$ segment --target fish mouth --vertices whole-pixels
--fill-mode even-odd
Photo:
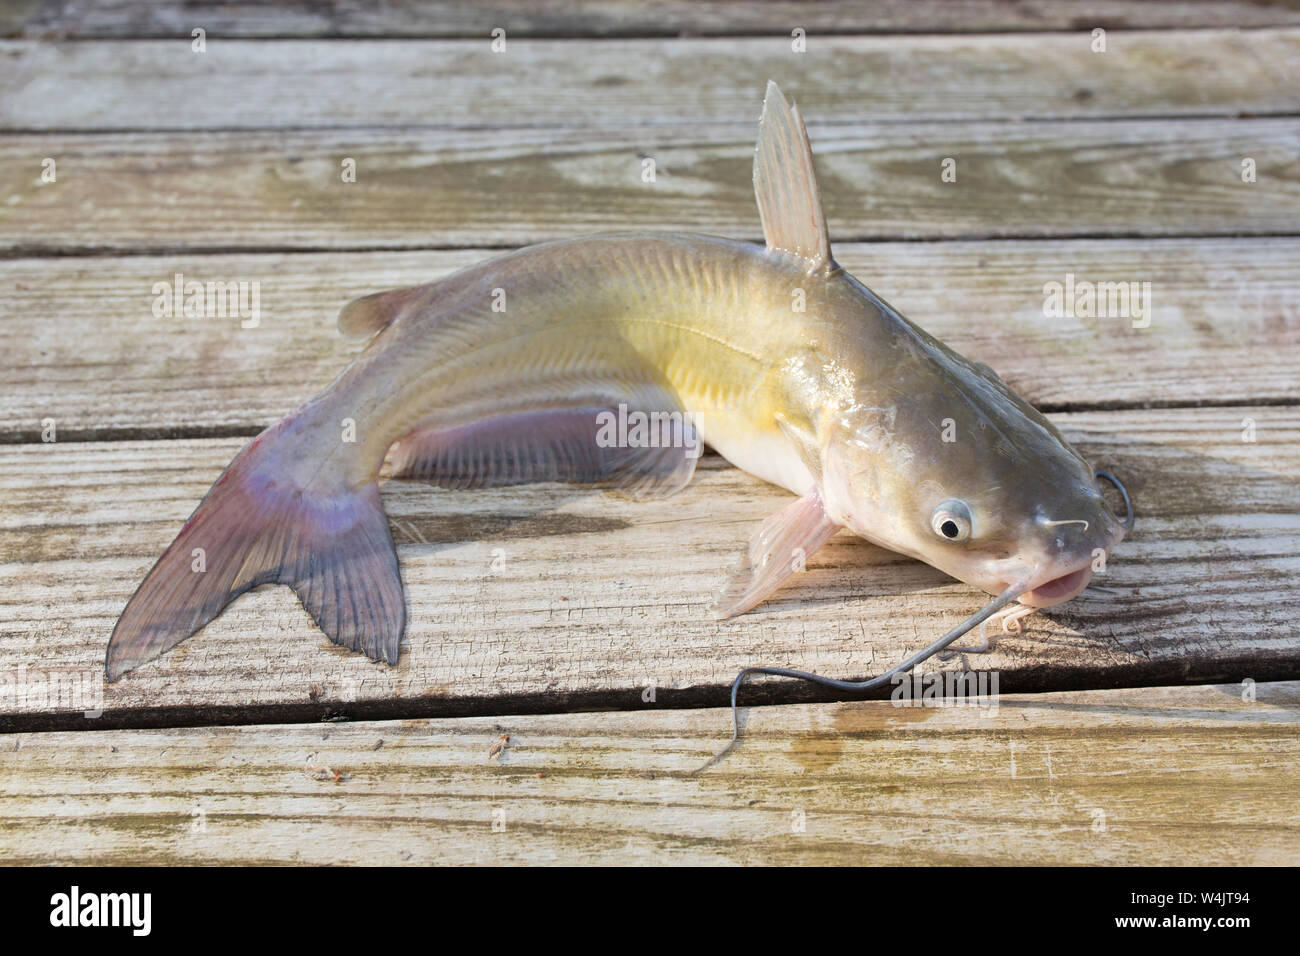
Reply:
[[[1040,584],[1020,596],[1019,603],[1023,605],[1041,608],[1063,603],[1074,598],[1086,588],[1092,576],[1091,565],[1085,565],[1080,568]]]

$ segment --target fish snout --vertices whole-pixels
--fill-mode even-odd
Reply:
[[[1080,502],[1075,514],[1083,516],[1038,514],[1036,521],[1042,550],[1037,564],[1041,578],[1018,599],[1022,605],[1042,608],[1064,603],[1079,595],[1088,585],[1094,572],[1103,569],[1112,550],[1125,536],[1127,524],[1112,513],[1098,489],[1094,501]]]
[[[1085,519],[1056,519],[1042,516],[1037,522],[1040,534],[1046,533],[1046,540],[1040,539],[1037,559],[1031,563],[1037,571],[1028,576],[1031,586],[1018,600],[1021,605],[1039,608],[1051,607],[1072,600],[1088,586],[1095,571],[1103,569],[1113,547],[1123,535],[1123,528],[1105,512],[1097,511]]]

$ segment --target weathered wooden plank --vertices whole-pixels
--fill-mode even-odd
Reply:
[[[1019,118],[1294,114],[1300,77],[1300,29],[1112,33],[1105,53],[1094,53],[1089,29],[1066,33],[928,37],[818,37],[805,53],[792,52],[789,35],[757,38],[607,40],[576,47],[572,41],[517,39],[495,54],[487,37],[475,40],[321,42],[284,40],[271,43],[210,37],[203,53],[192,52],[188,29],[173,41],[0,42],[0,130],[82,130],[489,125],[719,123],[753,120],[765,81],[775,79],[796,96],[806,115],[820,122],[874,120],[965,120]]]
[[[14,135],[0,140],[0,248],[15,256],[66,253],[512,246],[613,228],[680,229],[752,238],[761,236],[750,183],[755,127],[749,123],[724,129],[422,131],[397,135],[360,129],[327,132],[215,133],[185,140],[171,135]],[[1300,219],[1300,120],[1272,119],[1043,123],[814,126],[812,133],[833,241],[944,238],[1294,234]],[[41,183],[44,160],[54,159],[57,182]],[[940,178],[944,159],[955,160],[956,183]],[[356,162],[356,182],[343,182],[342,163]],[[1243,160],[1253,160],[1256,182],[1243,182]],[[643,182],[646,159],[654,160],[654,182]]]
[[[399,547],[409,607],[407,639],[397,667],[378,665],[329,645],[287,588],[264,588],[241,597],[198,637],[107,689],[104,719],[126,722],[301,717],[339,708],[364,717],[639,706],[648,685],[676,706],[719,703],[738,668],[762,661],[846,676],[877,673],[973,611],[983,599],[939,572],[842,534],[812,558],[807,572],[763,607],[730,622],[716,622],[703,612],[713,590],[758,521],[789,501],[789,495],[708,458],[690,489],[666,503],[642,504],[579,488],[544,486],[455,493],[397,481],[384,488],[384,501]],[[1097,589],[1041,616],[974,666],[998,669],[1004,691],[1300,677],[1300,641],[1292,624],[1300,608],[1294,583],[1300,561],[1300,408],[1267,407],[1075,413],[1056,419],[1086,455],[1124,477],[1138,505],[1138,530],[1118,550]],[[0,448],[0,673],[83,675],[94,693],[112,623],[141,578],[242,441],[213,440],[15,445]],[[78,727],[89,704],[69,699],[54,707],[13,697],[0,711],[0,727],[50,727],[56,710]],[[766,691],[783,699],[809,699],[809,690],[784,682]]]
[[[0,856],[9,864],[301,863],[305,864],[502,863],[1294,865],[1300,861],[1300,684],[1256,684],[1252,701],[1239,684],[1002,697],[997,708],[902,709],[883,702],[760,708],[747,714],[748,739],[726,762],[701,775],[690,774],[727,734],[723,709],[342,724],[28,734],[0,737]],[[503,732],[511,739],[499,759],[486,754]]]
[[[6,382],[0,413],[0,439],[39,442],[42,422],[51,418],[61,439],[252,434],[281,417],[330,382],[363,346],[337,335],[334,318],[341,305],[359,294],[429,281],[495,253],[490,250],[453,251],[0,260],[0,378]],[[964,354],[989,363],[1028,399],[1048,409],[1300,400],[1300,298],[1295,285],[1300,239],[1033,241],[837,245],[838,259],[909,316]],[[244,328],[241,318],[154,317],[154,283],[174,285],[177,272],[192,281],[257,283],[261,315],[257,328]],[[1131,318],[1045,316],[1045,283],[1066,283],[1068,274],[1089,282],[1149,282],[1150,328],[1134,328]]]
[[[437,0],[355,0],[325,4],[303,0],[251,6],[219,2],[162,3],[157,0],[24,0],[0,9],[0,36],[94,39],[186,36],[197,25],[220,37],[483,37],[499,26],[512,37],[575,37],[788,34],[797,26],[810,33],[833,34],[887,32],[1003,32],[1025,30],[1258,27],[1300,24],[1300,11],[1292,4],[1246,0],[1164,0],[1133,3],[1129,0],[904,0],[826,0],[813,4],[791,0],[757,2],[664,0],[650,4],[633,0],[499,0],[470,4]]]

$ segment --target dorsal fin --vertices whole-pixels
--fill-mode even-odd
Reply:
[[[767,246],[808,260],[810,271],[833,268],[826,225],[811,150],[803,121],[797,108],[792,108],[776,84],[769,80],[765,96],[753,169],[754,187]]]
[[[339,315],[338,328],[342,335],[352,338],[369,338],[389,325],[411,300],[412,296],[420,287],[410,287],[370,294],[356,299],[344,306]]]

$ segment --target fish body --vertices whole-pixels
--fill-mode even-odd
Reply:
[[[738,466],[801,495],[812,480],[775,423],[782,399],[778,355],[793,350],[803,338],[801,323],[792,321],[791,289],[808,280],[797,260],[754,244],[703,235],[631,232],[539,244],[477,265],[439,282],[383,295],[390,323],[324,397],[330,409],[326,421],[355,415],[363,442],[356,479],[371,477],[394,444],[399,473],[413,473],[404,463],[419,441],[402,442],[406,436],[465,428],[527,416],[538,422],[573,407],[596,410],[622,403],[633,409],[677,409],[688,413],[701,438]]]
[[[762,524],[713,607],[719,617],[742,613],[772,593],[795,567],[841,528],[930,564],[994,594],[1018,589],[1022,605],[1047,606],[1074,597],[1125,531],[1104,503],[1089,465],[1049,423],[986,367],[964,359],[911,323],[833,261],[803,121],[773,84],[768,87],[753,176],[766,245],[679,233],[620,233],[538,244],[489,260],[438,282],[366,296],[342,310],[341,331],[372,337],[368,346],[328,389],[252,441],[227,469],[127,605],[109,643],[106,673],[113,680],[189,637],[242,591],[270,581],[289,584],[331,640],[395,664],[405,623],[405,605],[393,545],[376,487],[386,457],[396,477],[424,478],[449,487],[478,487],[548,480],[600,482],[644,499],[671,495],[690,481],[701,441],[747,472],[791,491],[797,500]],[[655,422],[648,433],[611,426],[637,415]]]

